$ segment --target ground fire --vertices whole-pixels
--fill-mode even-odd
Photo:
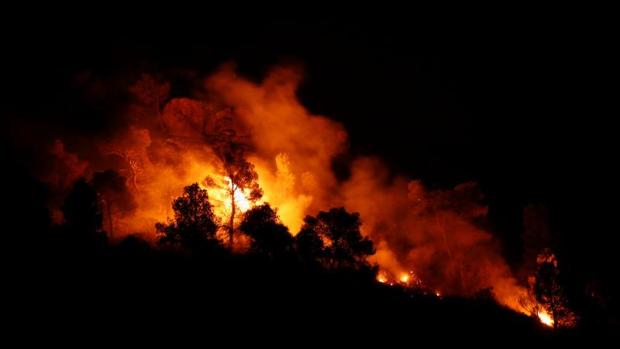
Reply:
[[[221,227],[217,237],[243,250],[243,239],[236,233],[244,212],[267,202],[276,210],[280,220],[294,236],[298,234],[306,216],[331,207],[344,207],[361,215],[361,232],[375,243],[376,252],[370,261],[379,267],[376,281],[396,287],[419,287],[436,296],[472,296],[481,289],[490,288],[497,302],[520,313],[538,317],[543,324],[554,327],[554,319],[513,275],[499,250],[498,242],[480,223],[488,215],[481,192],[476,183],[467,182],[450,189],[429,189],[420,181],[392,173],[379,158],[359,157],[351,161],[349,178],[338,180],[331,169],[332,159],[347,152],[347,134],[342,125],[326,117],[310,113],[297,99],[296,91],[301,79],[301,72],[294,67],[275,67],[259,84],[240,77],[231,65],[225,65],[205,80],[204,86],[188,97],[170,97],[170,83],[147,74],[139,78],[127,89],[131,102],[121,116],[118,128],[96,139],[83,139],[78,135],[65,135],[48,148],[48,171],[41,171],[43,179],[54,188],[56,198],[49,203],[57,223],[64,221],[58,205],[73,183],[80,178],[102,178],[101,173],[111,170],[125,181],[100,195],[105,207],[104,228],[115,242],[135,233],[150,241],[157,239],[156,223],[172,219],[171,202],[182,193],[185,186],[195,183],[207,191]],[[533,307],[523,307],[523,298]]]
[[[540,321],[547,326],[552,327],[554,326],[554,322],[551,316],[545,311],[542,310],[538,312],[537,315]]]

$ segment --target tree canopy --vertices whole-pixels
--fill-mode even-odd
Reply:
[[[293,244],[293,239],[287,227],[280,222],[276,212],[268,203],[256,206],[246,212],[239,228],[252,239],[251,250],[257,253],[267,255],[275,258],[283,256],[292,252]]]
[[[200,188],[198,184],[194,183],[192,185],[185,187],[183,195],[174,200],[172,207],[174,211],[174,221],[167,224],[157,223],[155,228],[159,233],[159,243],[163,244],[180,245],[190,249],[195,249],[216,243],[217,219],[213,212],[212,205],[210,204],[208,194],[206,190]]]
[[[367,257],[374,254],[375,250],[372,242],[369,238],[362,236],[360,231],[361,221],[358,213],[350,213],[341,207],[319,212],[316,217],[307,216],[300,232],[296,237],[296,246],[302,258],[319,261],[322,266],[329,269],[357,269],[368,267]]]
[[[538,268],[533,285],[533,293],[540,306],[551,315],[554,327],[574,327],[576,320],[575,315],[567,305],[567,299],[560,282],[560,274],[556,257],[549,249],[545,249],[537,258]]]

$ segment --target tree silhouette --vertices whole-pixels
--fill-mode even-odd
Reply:
[[[126,179],[117,172],[112,170],[107,170],[103,172],[98,172],[93,175],[93,184],[98,194],[100,206],[107,220],[107,230],[111,238],[114,237],[114,216],[121,216],[134,210],[137,205],[133,196],[129,191],[126,183]]]
[[[95,188],[84,179],[80,179],[75,183],[73,188],[66,198],[61,208],[64,219],[64,230],[70,234],[69,238],[79,244],[89,244],[99,245],[106,242],[106,236],[102,229],[102,213],[99,204],[98,196]]]
[[[318,225],[318,220],[314,217],[310,216],[306,216],[304,220],[305,223],[301,230],[294,238],[296,250],[302,261],[308,265],[314,267],[323,265],[323,261],[327,256],[327,252],[323,241],[318,233],[310,227],[314,227]],[[303,228],[308,227],[308,230]]]
[[[318,217],[307,216],[299,234],[295,238],[297,249],[303,259],[314,259],[328,269],[361,269],[369,266],[366,259],[375,252],[372,241],[366,237],[362,236],[360,230],[361,221],[358,213],[350,213],[342,208],[333,208],[326,212],[319,212]]]
[[[238,192],[244,193],[245,189],[250,189],[250,195],[246,198],[250,201],[256,201],[262,197],[262,191],[258,185],[258,175],[254,169],[254,165],[247,161],[243,155],[243,151],[234,144],[231,144],[229,148],[223,156],[225,172],[230,183],[227,188],[228,197],[229,197],[231,210],[229,226],[229,243],[232,247],[234,236],[235,218],[237,213],[236,198]]]
[[[191,250],[195,250],[213,246],[217,244],[216,236],[217,224],[217,219],[214,214],[209,200],[207,191],[199,187],[197,183],[192,184],[192,185],[185,187],[183,195],[174,200],[172,207],[174,211],[174,221],[167,224],[157,223],[155,228],[159,233],[159,243],[166,245],[180,245]]]
[[[251,250],[257,253],[263,254],[275,258],[285,256],[291,252],[293,244],[293,239],[286,226],[280,223],[277,213],[267,203],[252,208],[244,213],[244,218],[239,227],[239,229],[252,238]]]
[[[227,228],[229,236],[229,246],[232,250],[233,245],[236,215],[238,214],[237,209],[236,196],[249,191],[246,199],[251,202],[255,202],[261,198],[263,193],[258,184],[258,175],[255,170],[254,165],[247,160],[246,155],[248,147],[244,139],[235,129],[232,125],[232,116],[221,117],[214,134],[205,135],[205,139],[211,143],[216,154],[223,164],[224,175],[226,179],[225,187],[231,212]]]
[[[550,250],[547,249],[537,257],[538,268],[533,285],[533,293],[537,301],[544,310],[551,315],[554,327],[574,327],[576,319],[575,315],[568,307],[566,298],[563,289],[560,284],[558,263],[556,257]]]

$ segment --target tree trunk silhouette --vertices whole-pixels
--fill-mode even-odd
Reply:
[[[231,201],[231,213],[230,217],[229,236],[229,245],[231,252],[233,248],[234,228],[234,219],[236,211],[235,196],[235,190],[234,185],[231,180],[231,188],[229,192],[230,193]]]

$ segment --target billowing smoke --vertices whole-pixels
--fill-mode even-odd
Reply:
[[[482,195],[475,183],[471,182],[461,184],[450,190],[427,190],[419,180],[410,180],[401,176],[393,178],[389,176],[385,166],[379,159],[363,158],[355,161],[352,167],[352,176],[342,187],[346,207],[359,212],[364,218],[364,230],[378,245],[378,252],[375,257],[377,263],[395,278],[412,270],[425,284],[445,294],[473,295],[482,289],[491,288],[499,301],[518,310],[519,297],[524,296],[525,290],[518,286],[499,250],[498,244],[491,234],[482,228],[488,209],[481,203]]]
[[[68,153],[60,140],[51,146],[57,164],[51,172],[44,174],[46,181],[60,191],[70,189],[70,182],[92,173],[109,205],[104,229],[118,238],[137,232],[148,239],[154,238],[154,225],[171,217],[170,204],[186,185],[197,182],[207,188],[217,215],[223,219],[228,214],[225,194],[207,183],[208,179],[222,181],[222,164],[213,149],[213,140],[223,129],[234,133],[248,144],[248,158],[255,166],[264,195],[261,200],[277,208],[281,219],[296,235],[305,216],[338,205],[361,214],[364,232],[374,240],[377,252],[373,259],[386,274],[393,278],[411,271],[429,287],[445,294],[471,295],[481,289],[491,288],[500,302],[518,310],[518,298],[526,292],[517,284],[499,250],[497,242],[483,227],[487,211],[476,183],[465,183],[448,190],[429,190],[418,180],[391,175],[385,164],[375,158],[359,158],[352,161],[349,179],[338,181],[332,170],[332,159],[346,151],[347,135],[342,125],[326,117],[310,113],[297,99],[296,91],[301,79],[300,70],[290,67],[276,67],[258,84],[236,75],[233,65],[225,65],[205,80],[204,89],[193,94],[201,98],[170,98],[170,84],[145,75],[127,90],[134,96],[126,111],[124,126],[98,139],[90,139],[97,151],[80,154],[80,149],[70,149],[77,154]]]
[[[232,107],[236,115],[243,124],[254,147],[252,161],[257,167],[261,184],[265,193],[264,200],[279,208],[280,217],[293,233],[297,232],[305,215],[336,204],[338,200],[336,179],[331,169],[331,162],[334,156],[343,151],[347,136],[343,126],[325,117],[310,114],[298,100],[296,96],[296,90],[301,78],[300,72],[294,68],[274,68],[259,85],[237,77],[230,65],[225,67],[207,79],[207,88],[219,102]]]

